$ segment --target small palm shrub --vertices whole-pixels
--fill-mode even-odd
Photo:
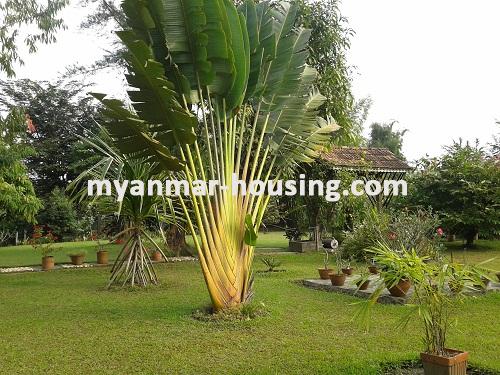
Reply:
[[[278,259],[275,257],[265,257],[261,259],[261,261],[267,268],[266,272],[275,272],[278,270],[275,270],[281,266],[282,266],[282,262]]]

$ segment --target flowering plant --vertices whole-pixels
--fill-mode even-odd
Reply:
[[[45,231],[43,226],[38,225],[34,226],[32,235],[28,241],[28,244],[32,246],[35,251],[40,251],[43,257],[48,256],[52,254],[55,250],[53,245],[58,238],[50,231],[52,230]]]

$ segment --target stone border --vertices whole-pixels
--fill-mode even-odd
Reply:
[[[17,267],[4,267],[0,268],[0,274],[24,273],[29,272],[46,272],[48,271],[43,271],[41,266],[21,266]],[[83,269],[92,268],[107,267],[112,266],[113,262],[106,265],[103,265],[95,263],[85,263],[81,265],[75,265],[67,263],[60,263],[55,265],[53,270],[68,269]],[[153,264],[169,263],[173,263],[189,261],[198,261],[198,259],[194,257],[185,256],[183,257],[169,257],[162,261],[158,262],[153,262]]]
[[[358,290],[355,281],[359,279],[360,275],[353,275],[351,276],[347,276],[344,286],[333,286],[330,280],[310,279],[304,279],[299,282],[304,286],[313,289],[346,294],[365,299],[369,299],[374,291],[380,283],[380,277],[377,275],[369,275],[370,283],[367,290]],[[401,305],[405,304],[413,292],[413,288],[410,288],[407,297],[395,297],[391,295],[387,289],[384,289],[377,302],[384,304],[396,304]],[[485,291],[471,291],[467,294],[474,295],[481,295],[493,291],[500,292],[500,283],[490,282]]]

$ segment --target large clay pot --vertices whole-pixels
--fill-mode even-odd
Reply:
[[[105,265],[108,264],[109,260],[109,255],[108,251],[104,250],[101,250],[97,252],[97,264]]]
[[[45,271],[50,270],[54,268],[54,257],[52,256],[46,256],[42,258],[42,269]]]
[[[360,290],[367,290],[370,282],[370,280],[365,280],[365,281],[361,283],[362,282],[357,282],[356,286],[357,285],[359,289]]]
[[[388,289],[391,295],[397,297],[405,297],[407,293],[411,286],[411,283],[407,280],[400,280],[397,284],[392,287]]]
[[[350,276],[351,275],[353,274],[353,270],[355,269],[352,268],[342,268],[342,273],[343,273]]]
[[[343,286],[345,282],[346,278],[346,274],[337,274],[331,273],[330,272],[329,277],[333,286]]]
[[[450,349],[445,349],[449,352],[450,356],[441,356],[425,353],[420,353],[421,360],[423,364],[425,375],[466,375],[468,357],[468,353]]]
[[[84,263],[85,255],[81,255],[81,254],[79,255],[70,255],[72,265],[82,265]]]
[[[319,276],[320,274],[320,279],[324,280],[328,280],[329,278],[329,274],[333,272],[333,270],[329,268],[318,268]]]
[[[163,258],[161,252],[159,251],[155,251],[153,252],[151,257],[152,261],[158,262],[162,261]]]

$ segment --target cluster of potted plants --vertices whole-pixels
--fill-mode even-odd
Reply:
[[[414,290],[408,301],[413,307],[410,311],[417,314],[422,320],[424,329],[423,334],[424,350],[420,355],[425,375],[449,374],[458,375],[466,375],[468,352],[447,348],[447,334],[453,321],[454,306],[464,300],[467,289],[474,288],[479,284],[484,284],[484,278],[488,278],[487,271],[481,265],[472,267],[451,263],[446,263],[441,258],[428,263],[426,256],[419,257],[414,249],[395,252],[382,243],[370,250],[374,255],[376,262],[382,266],[381,276],[385,282],[380,284],[373,293],[369,301],[363,304],[358,316],[363,317],[368,325],[368,313],[386,287],[393,293],[406,294],[410,284]],[[401,324],[405,325],[412,316],[407,314]]]
[[[326,280],[330,279],[333,286],[344,286],[347,275],[352,275],[354,270],[351,266],[350,262],[343,263],[341,250],[334,248],[326,248],[324,258],[324,268],[317,268],[321,279]],[[336,265],[335,269],[329,268],[329,254],[334,254],[336,258]]]

